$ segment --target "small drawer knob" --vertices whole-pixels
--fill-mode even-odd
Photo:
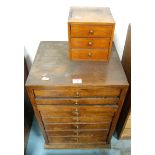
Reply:
[[[75,115],[79,115],[79,113],[80,112],[76,111],[71,112]]]
[[[87,45],[92,46],[93,42],[92,43],[91,41],[87,43],[89,44]]]
[[[89,30],[89,34],[94,34],[94,31],[93,30]]]
[[[79,92],[76,92],[76,97],[79,97],[80,96]]]
[[[78,105],[78,102],[76,100],[75,105]]]
[[[88,56],[91,57],[92,55],[91,51],[90,53],[89,51]]]

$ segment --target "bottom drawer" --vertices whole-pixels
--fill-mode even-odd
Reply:
[[[100,50],[99,48],[99,50],[95,49],[96,50],[92,49],[94,50],[90,49],[72,49],[71,52],[71,59],[78,60],[102,60],[106,61],[108,58],[108,49],[104,49]]]
[[[106,141],[107,136],[102,136],[98,137],[94,136],[86,137],[80,137],[76,136],[78,137],[48,137],[50,143],[59,143],[57,144],[62,143],[87,143],[92,144],[97,143],[101,143]]]

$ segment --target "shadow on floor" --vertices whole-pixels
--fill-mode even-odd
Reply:
[[[114,137],[112,138],[111,145],[111,149],[74,149],[44,149],[44,140],[41,132],[37,122],[35,118],[33,121],[33,122],[29,137],[28,143],[27,146],[26,155],[130,155],[131,153],[131,141],[129,140],[118,140]]]

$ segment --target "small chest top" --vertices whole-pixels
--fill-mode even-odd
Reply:
[[[91,62],[75,61],[71,61],[68,57],[68,42],[64,41],[44,41],[40,43],[35,59],[30,71],[27,81],[26,85],[31,86],[44,86],[48,87],[59,86],[107,86],[117,86],[121,86],[128,85],[128,83],[123,69],[119,59],[118,55],[114,46],[113,47],[112,51],[112,55],[108,63],[106,62]],[[80,79],[82,80],[79,84],[73,83],[73,79]]]
[[[68,21],[74,23],[74,22],[77,23],[96,23],[111,24],[115,23],[110,10],[108,7],[71,7],[69,15],[69,17]]]

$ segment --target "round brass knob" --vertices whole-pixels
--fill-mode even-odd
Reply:
[[[92,55],[91,51],[90,53],[89,51],[88,56],[91,57]]]
[[[89,44],[87,45],[92,46],[93,42],[92,43],[91,41],[87,43]]]
[[[79,92],[76,92],[76,97],[79,97],[80,96]]]
[[[94,31],[93,30],[89,30],[89,34],[94,34]]]

